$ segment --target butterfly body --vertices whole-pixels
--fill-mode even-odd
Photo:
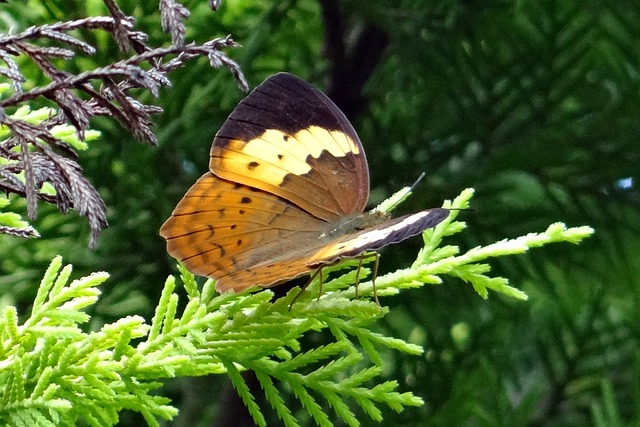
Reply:
[[[269,78],[239,104],[216,135],[211,149],[209,171],[194,184],[162,227],[160,233],[167,241],[168,253],[181,260],[192,273],[216,279],[216,289],[240,291],[253,285],[272,286],[311,272],[319,267],[403,240],[441,222],[449,214],[447,209],[432,209],[394,219],[381,212],[364,212],[369,192],[368,169],[362,146],[352,126],[336,106],[323,94],[301,79],[281,72]]]

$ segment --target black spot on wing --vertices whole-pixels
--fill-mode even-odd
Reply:
[[[197,259],[197,258],[205,255],[217,250],[219,251],[219,257],[223,257],[226,255],[226,251],[223,246],[214,242],[210,242],[211,248],[200,251],[196,253],[191,254],[188,256],[182,257],[179,259],[183,262],[187,262],[193,259]]]
[[[224,257],[226,253],[226,251],[223,246],[217,243],[213,243],[212,241],[211,245],[216,247],[220,252],[220,257]]]

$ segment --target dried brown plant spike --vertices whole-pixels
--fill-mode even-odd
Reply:
[[[115,0],[103,0],[110,16],[97,16],[30,27],[16,34],[0,36],[0,75],[11,81],[15,93],[0,100],[0,122],[10,129],[10,137],[0,141],[0,157],[9,161],[0,166],[0,190],[26,198],[29,218],[36,218],[38,200],[53,203],[65,214],[70,207],[87,217],[91,228],[90,246],[95,246],[100,229],[106,226],[106,207],[98,192],[84,176],[72,147],[49,132],[54,126],[65,124],[73,126],[79,139],[83,141],[92,117],[107,116],[113,118],[134,134],[137,139],[152,145],[157,144],[150,117],[162,111],[160,107],[141,103],[130,91],[134,89],[145,89],[155,96],[159,96],[160,88],[172,86],[167,74],[185,65],[188,60],[206,56],[213,68],[224,67],[230,70],[243,90],[248,90],[248,85],[238,65],[225,54],[221,49],[239,46],[229,37],[217,38],[203,44],[185,43],[185,21],[190,11],[177,0],[159,0],[163,28],[171,35],[172,43],[169,47],[148,46],[148,35],[135,29],[135,19],[122,11]],[[94,69],[75,74],[63,66],[81,56],[95,54],[96,47],[69,32],[79,29],[90,31],[100,30],[108,32],[129,57]],[[5,114],[6,109],[13,111],[20,106],[34,103],[44,98],[54,102],[57,113],[39,123],[30,123]],[[50,81],[27,90],[22,85],[28,80],[15,60],[16,56],[24,56],[34,63]],[[51,183],[56,191],[56,195],[41,193],[40,188],[44,182]],[[34,235],[10,230],[0,226],[0,233],[11,233],[15,235]],[[220,5],[220,1],[209,1],[213,9]]]

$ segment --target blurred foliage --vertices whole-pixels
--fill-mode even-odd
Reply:
[[[470,230],[458,244],[470,247],[544,228],[554,221],[595,227],[596,235],[580,247],[556,246],[493,264],[493,268],[531,296],[527,302],[478,298],[468,286],[424,287],[385,302],[394,306],[381,330],[427,347],[424,357],[387,355],[384,374],[400,382],[399,390],[410,390],[425,400],[426,406],[386,416],[383,425],[608,425],[635,425],[640,418],[639,366],[640,284],[640,220],[638,187],[640,120],[640,3],[630,1],[612,2],[564,0],[520,1],[403,0],[391,2],[361,0],[336,3],[326,0],[224,1],[218,12],[212,13],[204,0],[185,0],[193,15],[187,20],[189,41],[230,34],[244,47],[228,53],[239,61],[252,85],[281,69],[297,74],[320,87],[328,87],[339,68],[326,57],[335,46],[325,44],[325,10],[337,4],[346,52],[353,52],[366,29],[375,28],[389,36],[383,55],[364,85],[365,107],[352,119],[367,151],[372,178],[372,206],[426,170],[427,180],[401,209],[414,210],[436,205],[467,187],[475,187],[474,212],[466,213]],[[0,293],[25,304],[34,297],[27,285],[39,277],[54,254],[61,253],[80,275],[103,269],[112,275],[96,311],[106,320],[133,312],[149,317],[161,290],[158,286],[174,266],[156,232],[182,194],[206,168],[211,138],[242,95],[228,72],[212,71],[203,61],[172,74],[173,89],[163,91],[160,102],[166,112],[155,120],[161,147],[151,150],[109,122],[91,123],[104,134],[79,160],[107,203],[110,228],[104,231],[97,251],[86,250],[88,226],[76,215],[62,216],[44,207],[35,226],[43,238],[29,241],[0,237]],[[243,407],[228,400],[231,391],[214,377],[205,383],[183,380],[168,384],[166,393],[185,405],[175,425],[205,425]],[[95,12],[100,1],[42,1],[3,3],[0,18],[3,31]],[[156,0],[118,2],[155,38],[170,41],[160,30]],[[405,265],[420,245],[411,241],[383,251],[381,270],[386,271]],[[106,45],[92,60],[100,62],[118,53],[115,46]]]

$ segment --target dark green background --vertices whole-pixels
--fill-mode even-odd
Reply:
[[[640,150],[640,3],[633,1],[432,1],[226,0],[216,14],[209,10],[206,1],[188,0],[187,39],[202,42],[229,34],[244,47],[226,51],[240,64],[252,87],[277,71],[291,71],[327,92],[351,119],[367,152],[372,180],[372,206],[426,171],[427,178],[400,210],[408,211],[437,206],[469,186],[477,189],[472,204],[476,212],[463,214],[469,229],[451,242],[466,249],[539,230],[554,222],[595,227],[596,235],[577,247],[563,244],[492,262],[493,271],[530,295],[525,303],[492,295],[484,301],[465,283],[449,280],[440,286],[428,286],[381,301],[393,308],[378,328],[426,347],[424,357],[388,354],[384,374],[400,382],[399,391],[412,391],[427,403],[397,415],[389,411],[381,425],[490,426],[527,426],[637,425],[640,396],[640,266],[638,177]],[[176,270],[157,231],[188,187],[206,170],[211,138],[242,95],[227,69],[212,70],[203,57],[169,76],[174,84],[157,99],[141,92],[141,100],[160,104],[165,112],[154,119],[160,147],[143,146],[111,120],[95,120],[91,125],[104,135],[80,156],[80,163],[107,203],[110,227],[103,232],[96,252],[87,250],[88,227],[83,217],[59,215],[52,207],[42,206],[36,226],[43,238],[30,241],[0,236],[0,293],[26,310],[46,265],[56,253],[75,265],[76,276],[103,269],[112,275],[93,314],[96,324],[134,313],[150,317],[165,277]],[[224,377],[171,380],[163,390],[182,410],[174,425],[244,425],[243,408]],[[13,18],[16,28],[103,13],[100,0],[56,2],[11,2],[0,11],[4,32]],[[151,37],[151,45],[166,45],[170,38],[160,30],[157,0],[118,2]],[[110,38],[102,34],[86,36],[100,48],[97,55],[70,63],[71,71],[107,64],[122,57]],[[418,237],[382,252],[381,273],[409,265],[420,245]],[[137,425],[140,421],[135,414],[123,414],[123,425]],[[265,403],[258,399],[273,425],[279,425]]]

